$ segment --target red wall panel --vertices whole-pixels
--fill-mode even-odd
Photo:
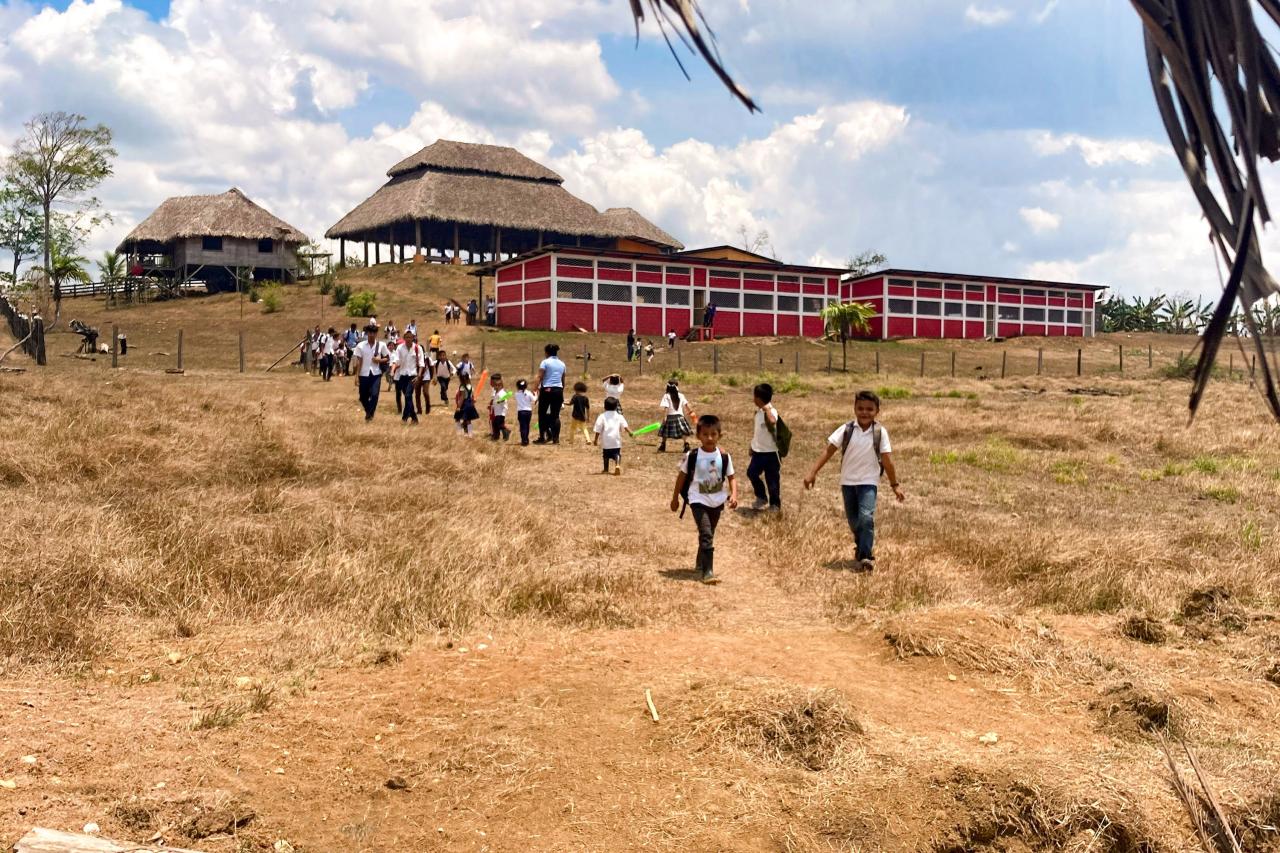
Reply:
[[[815,316],[804,316],[802,319],[802,333],[804,337],[815,338],[819,338],[824,334],[825,328],[825,324],[821,317]]]
[[[713,327],[716,337],[735,337],[740,335],[740,315],[738,311],[718,309],[713,320]]]
[[[994,285],[986,287],[986,293],[987,301],[995,301],[997,293],[997,289]]]
[[[694,286],[705,286],[707,278],[707,269],[699,267],[693,267]]]
[[[742,335],[747,336],[772,336],[774,332],[774,314],[762,312],[744,312],[742,322],[743,328]]]
[[[1071,337],[1083,337],[1084,333],[1083,327],[1070,327],[1069,325],[1066,329],[1066,336]]]
[[[630,306],[600,304],[597,309],[597,326],[596,331],[602,333],[626,334],[632,327],[632,310]]]
[[[807,294],[820,295],[825,295],[825,285],[803,284],[803,292]]]
[[[883,278],[853,283],[850,288],[850,297],[871,296],[880,296],[884,293],[883,286]]]
[[[944,321],[944,336],[947,338],[960,338],[964,337],[964,321],[959,319],[948,319]]]
[[[1092,293],[1085,293],[1084,299],[1085,307],[1091,308],[1094,304],[1094,299],[1095,295]]]
[[[890,285],[888,289],[890,296],[901,296],[910,297],[914,295],[915,290],[913,286],[899,285]]]
[[[966,291],[964,299],[971,301],[984,301],[986,297],[985,292],[970,292]]]
[[[667,330],[664,326],[663,319],[663,311],[662,307],[637,306],[635,310],[636,314],[636,330],[639,335],[665,336]]]
[[[522,285],[518,284],[497,285],[496,292],[496,300],[499,305],[507,304],[521,301],[521,297]]]
[[[830,278],[832,279],[828,279],[827,288],[827,294],[834,296],[838,295],[838,290],[839,284],[838,279]]]
[[[550,310],[551,306],[549,302],[542,302],[524,306],[523,328],[532,329],[550,329]]]
[[[653,272],[637,270],[635,277],[637,282],[646,283],[662,283],[663,277],[660,272]]]
[[[884,319],[883,317],[875,317],[868,321],[869,328],[866,332],[854,331],[851,337],[859,339],[866,339],[877,340],[881,338],[882,334]]]
[[[774,292],[776,285],[772,282],[749,280],[744,280],[742,285],[745,290],[768,292]]]
[[[590,268],[574,267],[570,267],[559,264],[557,266],[557,275],[562,278],[593,279],[595,275],[594,271]]]
[[[713,273],[710,278],[710,287],[729,289],[741,289],[741,282],[739,277],[728,277],[716,275]]]
[[[551,256],[549,255],[529,260],[524,266],[524,277],[528,279],[546,277],[550,277],[551,273]]]
[[[1047,332],[1048,336],[1057,337],[1066,335],[1063,327],[1059,325],[1052,325],[1048,327]]]
[[[799,293],[801,290],[801,286],[799,283],[785,282],[780,282],[777,286],[778,292],[789,293]]]
[[[523,264],[513,264],[498,270],[496,278],[499,283],[522,280],[524,276],[523,271]]]
[[[924,285],[917,285],[916,291],[918,297],[932,299],[942,299],[942,289],[936,286],[932,287]]]
[[[777,317],[777,335],[793,337],[799,336],[800,330],[800,316],[792,314],[779,314]]]
[[[533,301],[546,299],[550,299],[551,290],[549,281],[528,282],[524,286],[525,301]]]
[[[966,321],[965,328],[965,337],[972,339],[981,339],[985,337],[985,323],[978,321]]]
[[[1028,336],[1044,336],[1046,333],[1046,326],[1042,324],[1034,324],[1026,323],[1023,327],[1023,335]]]
[[[665,331],[673,330],[682,337],[687,333],[691,326],[691,311],[687,308],[665,308],[666,326]]]
[[[916,336],[922,338],[942,338],[942,319],[917,317],[916,322]]]
[[[599,268],[597,272],[597,280],[610,281],[630,282],[634,279],[631,269],[623,270],[619,270],[604,268]]]
[[[511,306],[506,306],[498,305],[496,315],[497,326],[511,328],[518,328],[522,327],[522,311],[521,306],[517,305]]]
[[[582,303],[557,301],[556,308],[556,331],[563,331],[572,330],[575,325],[589,331],[594,331],[594,316],[593,305],[589,303]]]
[[[665,275],[666,283],[670,285],[680,285],[687,286],[691,284],[691,275],[680,275],[668,273]]]
[[[1021,326],[1017,323],[998,323],[997,335],[1003,337],[1015,337],[1021,334]]]
[[[913,323],[912,318],[900,317],[888,317],[888,337],[893,338],[905,338],[914,336]]]

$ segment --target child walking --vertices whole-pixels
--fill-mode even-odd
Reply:
[[[629,435],[633,435],[626,420],[618,410],[617,398],[609,397],[604,400],[604,411],[595,421],[593,443],[602,447],[603,473],[608,474],[610,460],[615,462],[614,475],[622,475],[621,449],[622,445],[621,433],[625,431]]]
[[[504,389],[504,383],[500,373],[494,373],[490,379],[491,393],[490,411],[491,417],[491,440],[497,441],[501,435],[502,441],[509,441],[511,431],[506,425],[506,421],[509,399],[512,395]]]
[[[458,424],[460,432],[468,437],[472,436],[471,429],[471,423],[480,417],[474,403],[474,396],[469,375],[465,373],[458,373],[459,387],[455,395],[455,403],[456,409],[453,417]]]
[[[533,411],[536,401],[536,395],[528,389],[527,379],[517,380],[515,398],[518,424],[522,446],[528,446]]]
[[[697,422],[698,448],[687,453],[678,467],[679,471],[670,505],[672,512],[682,511],[680,506],[682,495],[692,511],[698,531],[698,548],[696,570],[701,581],[706,584],[717,584],[720,579],[714,573],[714,535],[724,508],[735,509],[738,503],[736,478],[731,457],[718,446],[721,435],[720,419],[713,415],[703,415]]]
[[[572,427],[571,434],[576,437],[580,432],[587,443],[592,443],[593,439],[587,424],[590,408],[589,399],[586,395],[588,388],[584,381],[579,381],[574,384],[574,394],[570,399]]]
[[[855,419],[840,426],[829,437],[827,446],[804,481],[805,489],[813,489],[819,470],[839,451],[842,455],[840,481],[846,517],[855,541],[857,567],[863,571],[874,571],[874,526],[878,487],[882,475],[887,474],[890,486],[899,502],[905,500],[891,455],[891,446],[888,432],[876,420],[880,407],[880,398],[869,389],[856,393],[854,404]]]
[[[688,452],[690,448],[688,438],[693,432],[689,423],[689,418],[697,418],[686,398],[679,390],[677,380],[673,379],[668,382],[665,393],[659,405],[664,411],[664,421],[659,432],[660,442],[657,452],[665,452],[668,438],[682,440],[684,452]]]
[[[618,413],[623,413],[622,396],[625,390],[624,382],[619,374],[612,374],[605,379],[602,385],[604,393],[606,398],[611,397],[615,398],[618,404],[617,409]]]
[[[753,434],[750,446],[750,460],[747,475],[754,492],[755,498],[752,508],[757,511],[766,510],[776,512],[781,510],[780,481],[780,456],[777,437],[778,410],[772,405],[773,389],[769,383],[760,383],[753,390],[753,399],[756,409]]]

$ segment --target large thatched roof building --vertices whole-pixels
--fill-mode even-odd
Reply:
[[[471,258],[513,255],[553,243],[594,246],[634,240],[650,250],[669,251],[683,248],[678,241],[630,208],[616,208],[602,213],[564,189],[562,176],[509,147],[439,140],[390,168],[388,182],[326,232],[326,237],[340,240],[340,257],[345,261],[346,241],[364,242],[365,262],[369,263],[368,246],[374,244],[374,263],[381,260],[381,244],[387,244],[403,260],[406,246],[417,252],[451,252],[456,259],[465,250]]]
[[[125,237],[118,247],[119,252],[127,256],[127,265],[132,275],[147,274],[176,279],[181,282],[204,281],[210,291],[235,289],[236,269],[251,269],[256,279],[293,279],[298,269],[297,250],[309,240],[305,234],[252,201],[238,189],[233,188],[222,194],[175,197],[167,200]]]

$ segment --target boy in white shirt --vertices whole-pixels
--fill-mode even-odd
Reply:
[[[512,394],[505,390],[501,373],[495,373],[490,377],[491,395],[491,401],[489,406],[491,430],[491,440],[496,442],[500,436],[504,442],[509,440],[511,433],[510,429],[506,427],[506,419],[509,401]]]
[[[776,512],[781,511],[780,482],[780,457],[776,436],[776,425],[780,415],[772,404],[773,390],[770,384],[762,383],[754,387],[753,399],[757,408],[754,418],[754,428],[750,448],[750,462],[747,475],[756,496],[752,508],[757,511],[766,510]]]
[[[419,423],[414,400],[414,387],[425,363],[424,350],[417,344],[414,333],[405,331],[402,343],[397,348],[393,359],[398,403],[402,405],[402,422],[410,421],[415,424]]]
[[[855,540],[857,566],[863,571],[874,571],[874,525],[878,486],[881,476],[887,473],[891,487],[899,503],[905,500],[892,459],[889,434],[876,420],[880,407],[879,397],[872,391],[862,390],[854,398],[855,419],[837,428],[828,439],[828,446],[804,480],[805,489],[812,489],[819,471],[838,450],[842,453],[841,470],[841,486],[846,517]]]
[[[603,473],[608,475],[610,459],[615,462],[614,475],[622,475],[621,454],[622,443],[621,434],[624,430],[628,435],[633,435],[627,422],[618,410],[618,400],[612,396],[604,400],[604,411],[597,419],[594,426],[593,444],[602,446],[603,462]]]
[[[719,579],[714,573],[714,535],[724,508],[735,509],[738,504],[736,479],[731,456],[718,447],[721,431],[719,418],[713,415],[703,415],[697,421],[696,436],[700,446],[684,454],[678,468],[679,472],[670,506],[673,512],[680,511],[683,516],[680,504],[682,496],[692,511],[698,530],[698,550],[696,568],[700,580],[707,584],[719,584]]]
[[[385,342],[377,341],[377,327],[371,324],[366,329],[366,340],[359,343],[356,347],[352,357],[357,375],[356,380],[360,401],[364,409],[366,422],[372,420],[377,407],[381,383],[382,373],[390,361],[390,354]]]
[[[528,382],[521,378],[517,383],[515,396],[518,422],[522,446],[527,446],[529,442],[529,437],[533,411],[536,401],[536,395],[528,389]]]

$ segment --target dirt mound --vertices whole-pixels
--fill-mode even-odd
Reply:
[[[919,657],[941,658],[954,665],[965,669],[1002,674],[1017,674],[1043,665],[1056,666],[1068,657],[1061,641],[1048,626],[1012,617],[988,614],[972,608],[941,608],[897,618],[886,625],[885,639],[900,658]]]
[[[1202,589],[1194,590],[1184,598],[1180,610],[1180,614],[1189,632],[1206,639],[1217,633],[1237,633],[1245,630],[1249,623],[1249,617],[1245,610],[1231,601],[1232,593],[1223,586],[1210,586]]]
[[[1174,733],[1176,729],[1174,705],[1170,700],[1156,695],[1129,682],[1122,682],[1106,688],[1100,697],[1089,704],[1089,708],[1095,715],[1102,730],[1114,735],[1130,739],[1136,739],[1157,733]]]
[[[692,685],[683,703],[683,714],[690,720],[685,738],[695,740],[706,747],[726,748],[770,764],[820,771],[834,765],[864,731],[855,714],[837,690],[807,688],[786,682],[767,679],[755,679],[717,686]]]
[[[1160,620],[1147,616],[1131,616],[1122,623],[1121,632],[1123,636],[1141,642],[1151,644],[1164,644],[1168,639],[1168,631],[1166,627]]]
[[[1133,831],[1121,816],[1108,813],[1103,802],[1082,792],[1080,797],[1046,793],[1032,784],[1017,780],[984,775],[971,769],[961,767],[934,782],[951,801],[938,816],[943,832],[928,848],[936,853],[969,853],[973,851],[1033,851],[1086,850],[1119,853],[1155,850],[1142,834]]]

